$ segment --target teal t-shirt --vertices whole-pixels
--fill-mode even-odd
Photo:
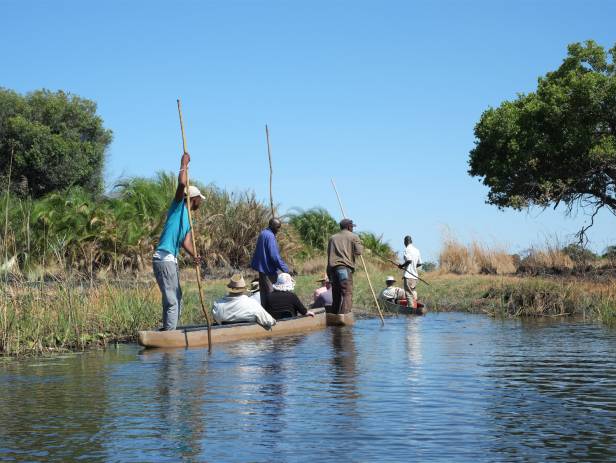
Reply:
[[[162,250],[170,253],[177,257],[181,246],[187,234],[190,230],[190,226],[186,202],[182,201],[173,201],[169,209],[164,227],[161,234],[157,250]]]

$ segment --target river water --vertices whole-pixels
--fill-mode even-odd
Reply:
[[[377,319],[359,320],[353,328],[332,328],[306,335],[215,346],[210,356],[205,349],[140,351],[137,345],[123,345],[103,351],[35,359],[0,361],[0,461],[144,461],[252,461],[275,462],[314,461],[470,461],[475,462],[616,461],[616,331],[585,323],[501,321],[478,315],[447,313],[415,317],[388,318],[383,329]]]

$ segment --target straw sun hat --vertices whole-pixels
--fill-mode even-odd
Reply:
[[[273,289],[280,291],[292,291],[295,286],[295,282],[291,276],[287,273],[282,273],[278,275],[277,282],[273,284]]]
[[[227,285],[229,289],[229,293],[237,294],[245,292],[246,288],[246,283],[241,274],[234,274],[230,279]]]

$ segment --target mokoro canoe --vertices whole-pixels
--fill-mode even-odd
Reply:
[[[327,320],[327,326],[349,326],[354,324],[354,318],[353,313],[340,314],[328,313],[326,314]]]
[[[410,315],[424,315],[427,313],[427,309],[421,302],[417,308],[411,308],[386,301],[380,300],[381,306],[384,312],[395,313]]]
[[[218,325],[213,325],[211,330],[212,344],[231,342],[252,339],[265,338],[295,334],[325,328],[326,324],[325,308],[312,309],[316,317],[307,317],[303,316],[279,320],[271,330],[267,330],[256,323],[238,323]],[[207,329],[206,325],[181,326],[172,331],[163,331],[155,330],[138,332],[138,343],[147,348],[174,347],[208,347]]]

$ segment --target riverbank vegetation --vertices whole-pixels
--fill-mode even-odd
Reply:
[[[101,346],[116,342],[134,341],[138,330],[151,328],[159,323],[161,318],[160,293],[156,284],[151,278],[133,280],[100,282],[96,283],[59,280],[52,283],[4,285],[0,295],[2,302],[0,313],[0,354],[5,355],[37,354]],[[421,274],[430,286],[420,283],[418,288],[420,299],[426,303],[430,311],[463,311],[486,314],[496,317],[576,317],[616,327],[616,289],[612,281],[593,281],[576,278],[481,275],[459,275],[436,271]],[[194,274],[189,268],[183,271],[184,289],[184,307],[181,319],[184,324],[205,323],[200,307]],[[377,314],[364,272],[359,269],[355,276],[355,305],[365,312]],[[226,279],[204,281],[206,306],[211,307],[212,302],[226,292]],[[297,293],[307,304],[316,285],[314,275],[297,276]],[[381,288],[389,271],[380,267],[380,262],[369,263],[372,281],[376,288]]]

